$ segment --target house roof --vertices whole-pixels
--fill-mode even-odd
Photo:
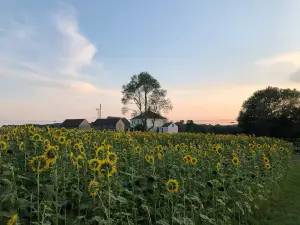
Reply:
[[[131,124],[126,118],[122,117],[116,117],[108,116],[107,119],[121,119],[125,125],[126,128],[128,128],[132,125]]]
[[[141,113],[141,114],[132,118],[133,119],[142,119],[146,117],[148,119],[153,119],[151,118],[160,119],[168,119],[158,114],[151,111],[146,111],[145,113]]]
[[[110,118],[108,119],[100,119],[94,120],[96,121],[92,124],[95,126],[108,125],[116,125],[116,123],[121,119],[119,118]]]
[[[66,119],[60,126],[60,127],[71,128],[78,128],[79,126],[85,119]]]
[[[186,124],[181,123],[177,122],[178,123],[174,123],[178,126],[178,131],[180,132],[184,132],[185,130]]]
[[[170,124],[171,126],[172,122],[168,122],[170,123],[166,123],[161,127],[169,127]]]

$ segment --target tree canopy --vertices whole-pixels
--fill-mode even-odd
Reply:
[[[150,130],[154,125],[156,118],[151,118],[152,125],[149,127],[147,127],[147,111],[151,111],[158,115],[159,115],[163,112],[171,111],[173,107],[170,99],[167,99],[167,91],[161,88],[159,81],[154,78],[147,72],[142,72],[137,75],[133,75],[130,80],[130,82],[122,86],[122,92],[123,96],[121,100],[124,105],[122,109],[123,114],[131,111],[133,116],[141,115],[142,117],[141,121],[144,128],[144,130]]]
[[[268,87],[265,89],[256,91],[249,99],[244,102],[241,109],[237,120],[239,125],[245,133],[251,133],[260,136],[268,136],[280,138],[294,138],[300,135],[300,92],[295,89],[282,89],[275,87]]]

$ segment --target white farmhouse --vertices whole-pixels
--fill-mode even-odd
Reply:
[[[146,111],[145,115],[144,113],[143,113],[131,119],[131,124],[133,128],[139,125],[140,124],[142,124],[142,120],[145,118],[147,118],[147,129],[151,128],[150,131],[157,132],[159,132],[159,129],[167,122],[167,118],[164,117],[158,114],[151,111]]]
[[[160,129],[160,132],[165,133],[178,133],[178,125],[174,123],[170,122],[169,123],[165,123]]]

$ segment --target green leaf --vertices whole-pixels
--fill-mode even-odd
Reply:
[[[205,215],[201,213],[199,213],[200,217],[204,220],[212,224],[214,224],[214,220]]]
[[[160,220],[156,222],[156,224],[161,225],[171,225],[165,220]]]
[[[5,171],[4,170],[3,175],[8,176],[12,175],[12,171],[10,170],[6,170],[8,171]]]

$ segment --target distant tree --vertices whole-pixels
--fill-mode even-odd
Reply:
[[[257,91],[247,100],[243,104],[238,117],[238,126],[246,133],[251,133],[260,136],[268,136],[280,138],[293,138],[300,135],[300,129],[299,131],[300,123],[300,92],[295,89],[280,89],[276,87],[268,87],[265,89]]]
[[[149,111],[159,115],[163,112],[167,112],[173,110],[172,104],[170,100],[166,98],[167,94],[166,90],[161,88],[161,86],[159,82],[147,72],[141,72],[140,74],[132,76],[130,82],[127,84],[122,86],[122,92],[123,96],[121,100],[123,104],[122,113],[124,114],[131,111],[133,116],[142,115],[141,123],[142,121],[143,130],[149,130],[153,128],[156,118],[153,118],[152,127],[147,127],[147,116]]]

